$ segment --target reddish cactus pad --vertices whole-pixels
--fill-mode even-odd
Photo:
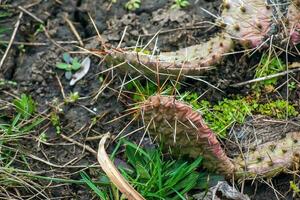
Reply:
[[[174,97],[157,95],[149,98],[141,107],[141,112],[146,128],[154,139],[162,141],[166,149],[171,149],[173,154],[187,155],[194,157],[202,156],[207,160],[203,163],[206,168],[217,171],[227,176],[234,174],[238,178],[242,178],[271,177],[288,169],[293,169],[294,166],[299,166],[300,162],[300,132],[289,133],[281,140],[269,142],[253,147],[254,150],[248,151],[243,153],[238,157],[230,159],[226,154],[215,135],[204,122],[199,112],[193,110],[190,106],[183,102],[174,99]]]
[[[166,148],[171,148],[175,154],[187,155],[194,157],[202,156],[207,160],[203,163],[209,169],[218,171],[225,174],[232,174],[234,170],[234,165],[226,155],[215,135],[204,122],[200,114],[200,113],[194,111],[191,107],[184,103],[176,100],[172,97],[168,96],[151,96],[143,105],[141,111],[146,124],[149,128],[148,129],[153,138],[157,138],[163,141]]]
[[[266,4],[266,1],[262,0],[240,1],[242,0],[223,0],[223,10],[221,19],[225,26],[225,32],[229,34],[232,38],[238,41],[245,46],[256,47],[261,45],[269,30],[272,20],[272,10],[270,6]]]
[[[288,32],[290,37],[290,41],[294,44],[298,44],[300,41],[300,1],[298,0],[294,0],[290,6],[288,10],[287,16],[288,22]]]

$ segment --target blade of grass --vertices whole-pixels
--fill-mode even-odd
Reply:
[[[91,189],[98,195],[98,198],[99,196],[101,200],[108,200],[107,195],[107,194],[99,189],[93,182],[88,175],[84,172],[80,172],[80,175],[85,182],[90,188]]]

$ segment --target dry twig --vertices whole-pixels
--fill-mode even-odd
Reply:
[[[18,29],[20,24],[21,19],[23,15],[23,12],[20,12],[19,17],[18,15],[18,19],[15,25],[15,27],[10,40],[5,52],[0,62],[0,70],[8,54],[14,40]]]

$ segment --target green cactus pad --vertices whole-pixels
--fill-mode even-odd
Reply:
[[[276,141],[272,141],[262,144],[255,146],[248,152],[246,152],[234,159],[236,169],[236,173],[238,177],[243,177],[253,179],[261,176],[264,177],[273,177],[279,173],[295,169],[299,166],[300,162],[300,132],[291,132],[286,134],[285,138]]]

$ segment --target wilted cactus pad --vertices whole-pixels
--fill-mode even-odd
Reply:
[[[233,47],[233,41],[229,38],[221,34],[217,36],[212,38],[207,42],[197,45],[192,46],[173,52],[164,52],[158,55],[152,55],[146,54],[142,52],[126,51],[112,51],[110,54],[112,57],[111,63],[118,64],[125,61],[123,65],[119,67],[121,69],[127,72],[128,71],[135,73],[144,74],[156,74],[160,73],[161,75],[168,74],[178,75],[179,74],[192,75],[202,73],[210,69],[214,65],[220,62],[224,56],[224,53],[229,52]]]

